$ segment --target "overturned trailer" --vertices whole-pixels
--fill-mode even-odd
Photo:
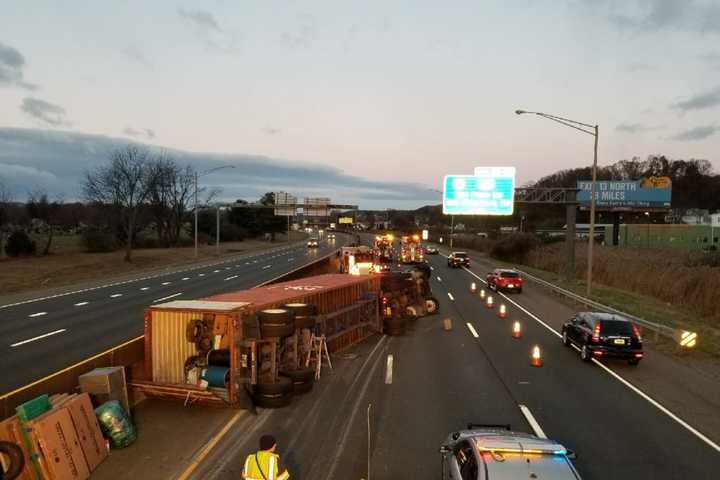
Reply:
[[[325,336],[328,350],[333,352],[351,345],[382,329],[379,315],[378,296],[380,281],[377,277],[325,274],[251,289],[211,296],[200,300],[176,301],[151,306],[145,310],[145,343],[144,378],[132,382],[130,386],[148,396],[179,399],[186,402],[214,405],[246,406],[247,393],[254,395],[261,390],[267,392],[278,390],[279,371],[283,369],[292,371],[301,367],[308,347],[307,342],[311,336]]]

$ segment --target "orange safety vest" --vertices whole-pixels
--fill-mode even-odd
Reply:
[[[290,476],[286,470],[278,475],[279,463],[279,455],[273,453],[265,450],[261,450],[254,454],[249,455],[246,459],[243,471],[242,478],[248,480],[289,480]]]

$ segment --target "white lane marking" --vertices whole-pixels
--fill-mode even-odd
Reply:
[[[289,259],[288,257],[288,262],[292,262],[294,259],[294,257],[290,257]]]
[[[200,277],[204,277],[205,275],[205,273],[199,273],[198,276]]]
[[[475,338],[479,338],[479,336],[477,332],[471,323],[467,322],[469,323],[466,324],[471,333]]]
[[[145,291],[149,289],[149,287],[144,287],[140,288],[141,291]]]
[[[110,295],[110,298],[117,298],[123,296],[123,294],[121,293],[118,293]]]
[[[153,303],[156,303],[162,301],[182,295],[182,292],[180,292],[164,297],[154,300]]]
[[[245,265],[250,265],[250,262],[246,262]]]
[[[254,260],[253,263],[258,263],[258,260]]]
[[[393,368],[393,356],[392,354],[388,354],[387,359],[386,369],[385,384],[392,384]]]
[[[228,270],[232,267],[227,266],[229,267],[225,267],[225,270]]]
[[[238,275],[235,275],[228,277],[223,280],[225,281],[231,280],[239,277],[238,276]]]
[[[185,281],[186,281],[190,279],[189,277],[184,277],[180,280]]]
[[[266,269],[271,268],[272,265],[267,265],[263,267],[262,268],[262,269]]]
[[[441,277],[437,276],[436,279],[437,277],[438,282],[442,282],[442,281]]]
[[[60,329],[45,334],[15,343],[10,345],[11,349],[12,348],[29,343],[35,341],[54,335],[65,332],[67,330],[65,329]]]
[[[213,273],[219,273],[220,271],[221,270],[217,269],[212,272]]]
[[[34,313],[27,316],[31,318],[47,315],[47,312],[38,312],[36,313]]]
[[[528,407],[520,403],[518,406],[537,437],[541,438],[546,439],[547,437],[545,433],[531,412]]]
[[[720,446],[688,423],[658,402],[604,364],[593,358],[592,361],[601,368],[649,403],[687,430],[716,451],[720,453]],[[516,302],[508,297],[504,294],[500,293],[499,295],[518,308],[543,326],[557,337],[562,339],[562,335],[538,317]],[[487,283],[473,272],[464,267],[463,268],[476,278],[485,283]]]
[[[432,266],[429,267],[431,268],[429,269],[434,270],[434,267]]]
[[[80,306],[84,306],[90,303],[87,301],[82,301],[84,302],[79,302],[74,304],[74,306],[78,307]]]
[[[8,304],[0,305],[0,309],[4,309],[16,306],[28,304],[76,294],[124,285],[180,273],[191,271],[195,271],[200,269],[233,261],[235,259],[226,259],[221,261],[189,266],[188,268],[181,269],[165,272],[155,274],[123,281],[115,282],[57,294],[25,300]],[[254,257],[252,255],[242,255],[242,259]],[[298,249],[303,248],[298,246]],[[299,242],[303,244],[304,242]]]
[[[162,286],[166,286],[172,283],[168,281],[169,282],[162,282],[161,284]]]
[[[454,301],[455,300],[453,295],[449,292],[447,292],[447,294],[451,301]]]

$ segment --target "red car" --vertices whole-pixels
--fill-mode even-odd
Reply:
[[[487,279],[488,287],[497,291],[504,290],[510,292],[515,291],[521,294],[523,285],[523,280],[519,272],[511,269],[496,269],[487,275]]]

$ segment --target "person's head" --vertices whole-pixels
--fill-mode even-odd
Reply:
[[[267,434],[260,437],[259,446],[261,450],[273,451],[274,452],[276,448],[276,439],[271,435]]]

